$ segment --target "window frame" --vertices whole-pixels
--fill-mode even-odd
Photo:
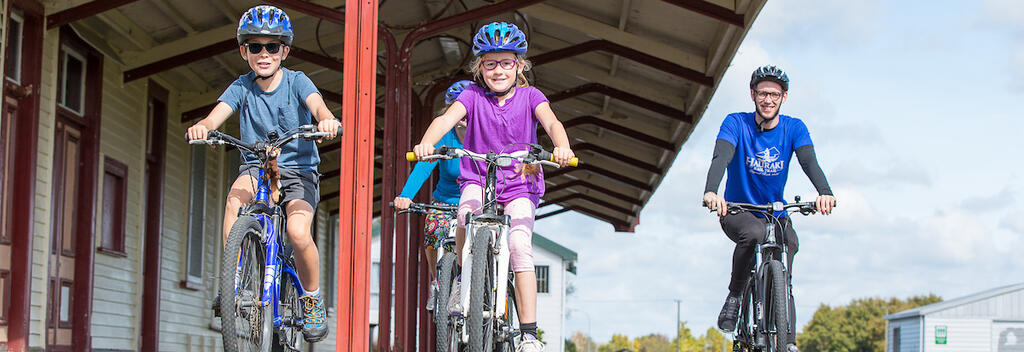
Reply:
[[[188,217],[183,254],[184,277],[181,283],[181,287],[194,290],[202,290],[203,268],[205,264],[203,247],[205,239],[205,218],[208,185],[206,174],[207,148],[191,148],[190,156]],[[193,275],[192,254],[193,247],[197,242],[201,249],[198,260],[198,276]],[[202,198],[197,202],[197,196]],[[197,205],[201,209],[194,209]]]
[[[125,245],[127,198],[128,166],[110,157],[106,156],[104,160],[103,185],[103,205],[105,209],[108,203],[113,201],[113,208],[109,212],[103,209],[103,213],[100,237],[100,246],[96,249],[102,253],[119,257],[127,257]],[[107,190],[107,176],[116,177],[118,180],[117,189],[112,193]],[[107,214],[111,215],[113,222],[109,235],[112,237],[111,246],[107,246],[108,233]],[[108,199],[112,195],[117,199]]]
[[[12,65],[10,70],[5,69],[4,78],[5,79],[19,85],[21,84],[21,72],[23,52],[24,22],[24,17],[19,10],[12,6],[4,24],[3,33],[6,44],[4,48],[4,66]],[[10,25],[15,22],[18,24],[18,35],[13,47],[8,35],[10,33],[9,29]],[[6,50],[12,50],[16,54],[11,63],[7,63],[7,54]],[[16,77],[7,76],[13,73]]]
[[[85,112],[86,98],[85,94],[88,77],[88,60],[85,54],[80,53],[79,50],[62,42],[59,53],[60,63],[58,78],[58,82],[56,102],[58,107],[79,117],[85,117]],[[67,91],[67,79],[68,57],[72,57],[80,61],[82,69],[81,72],[81,79],[79,87],[79,102],[80,106],[77,110],[71,108],[66,105]]]
[[[535,265],[535,274],[537,282],[537,293],[550,293],[550,265]],[[540,274],[543,273],[543,276]]]

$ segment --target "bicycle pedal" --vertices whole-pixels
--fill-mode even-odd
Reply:
[[[212,311],[213,309],[214,317],[221,317],[221,296],[218,294],[214,299],[211,307]]]

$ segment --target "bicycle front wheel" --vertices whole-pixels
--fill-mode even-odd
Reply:
[[[282,325],[281,329],[275,336],[274,351],[302,351],[306,349],[306,343],[301,333],[302,325],[300,324],[304,316],[299,298],[300,294],[292,277],[287,274],[282,274],[280,285],[279,311],[281,315]]]
[[[254,217],[245,216],[238,219],[232,227],[225,245],[220,279],[222,333],[224,350],[229,352],[242,351],[270,351],[272,339],[273,308],[262,306],[262,288],[265,263],[265,253],[261,238],[262,227]]]
[[[455,263],[456,255],[451,252],[445,252],[440,261],[437,269],[438,291],[436,295],[436,304],[433,311],[433,315],[436,335],[436,351],[443,352],[449,350],[450,336],[451,332],[449,328],[450,318],[450,313],[447,308],[455,267]]]
[[[469,352],[491,352],[493,348],[493,313],[493,280],[493,256],[490,252],[490,241],[492,228],[486,227],[481,227],[475,233],[471,250],[472,266],[469,309],[467,320],[467,324],[469,335]],[[485,312],[488,316],[484,316]]]
[[[788,290],[787,281],[782,263],[777,260],[770,260],[764,269],[765,299],[765,329],[767,333],[768,352],[785,351],[785,347],[790,339],[790,327]]]

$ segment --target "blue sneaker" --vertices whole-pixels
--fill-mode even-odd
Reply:
[[[311,342],[318,342],[323,340],[327,336],[329,328],[326,319],[326,312],[325,307],[320,295],[315,295],[303,296],[299,298],[301,303],[302,309],[304,313],[303,326],[303,336],[306,341]]]

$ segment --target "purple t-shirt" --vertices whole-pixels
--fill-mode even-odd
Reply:
[[[491,151],[503,153],[529,149],[528,145],[509,145],[515,143],[537,143],[537,130],[538,120],[534,113],[537,106],[549,100],[535,87],[517,87],[512,97],[506,100],[504,106],[499,106],[497,98],[486,96],[482,88],[470,84],[457,99],[466,109],[467,128],[464,140],[464,148],[477,153],[487,153]],[[527,165],[517,162],[510,166],[498,168],[497,186],[498,202],[507,203],[518,198],[529,198],[536,206],[545,189],[542,171],[540,165]],[[471,184],[483,186],[485,182],[486,163],[465,158],[460,161],[460,182],[462,189]]]

